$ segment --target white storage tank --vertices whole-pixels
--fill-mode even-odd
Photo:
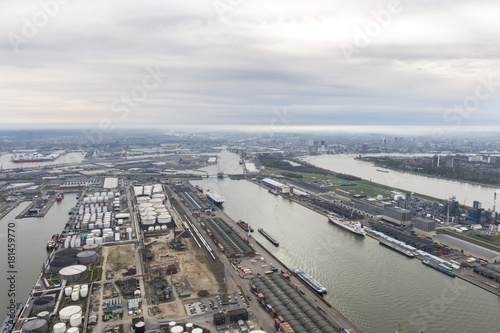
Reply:
[[[82,310],[80,306],[72,305],[74,306],[69,306],[64,308],[59,311],[59,316],[60,320],[64,321],[68,321],[72,315],[79,313],[80,315],[82,314]]]
[[[167,223],[171,222],[171,216],[167,214],[163,214],[158,216],[158,223]]]
[[[120,241],[120,234],[119,233],[115,233],[114,238],[115,241]]]
[[[70,325],[74,327],[79,326],[81,325],[82,321],[82,315],[78,313],[74,314],[70,317]]]
[[[83,299],[84,298],[88,296],[88,288],[86,285],[85,288],[81,288],[80,291],[80,295]]]
[[[79,331],[78,327],[71,327],[65,332],[68,333],[79,333]]]
[[[66,331],[66,324],[62,322],[58,322],[60,323],[56,323],[53,327],[53,332],[56,333],[65,333]]]
[[[193,329],[193,324],[191,323],[186,323],[185,327],[185,331],[187,332],[191,332]]]
[[[182,333],[184,332],[184,328],[181,326],[174,326],[170,331],[170,333]]]
[[[74,301],[78,301],[79,299],[79,292],[77,291],[73,291],[71,295],[71,300]]]
[[[72,288],[71,287],[67,287],[64,289],[65,295],[66,296],[68,297],[71,296],[72,292]]]
[[[96,237],[95,240],[95,244],[103,244],[103,238],[101,237]]]
[[[203,333],[203,330],[200,328],[194,328],[192,331],[192,333]]]
[[[170,323],[169,321],[169,331],[175,326],[176,326],[177,323],[175,321],[171,321]]]

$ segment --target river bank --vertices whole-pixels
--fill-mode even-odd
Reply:
[[[429,178],[439,179],[451,181],[455,181],[475,185],[500,189],[500,185],[493,185],[485,183],[471,181],[469,180],[458,179],[446,177],[435,175],[431,175],[414,171],[403,169],[396,169],[382,165],[382,164],[372,161],[368,161],[358,157],[356,157],[353,159],[366,163],[371,164],[375,167],[378,167],[393,171],[412,174]]]

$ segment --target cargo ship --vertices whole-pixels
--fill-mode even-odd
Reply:
[[[296,274],[298,278],[299,278],[309,286],[316,292],[320,295],[322,295],[322,296],[327,293],[327,289],[314,279],[301,269],[293,269],[292,271]]]
[[[207,189],[206,198],[212,202],[217,205],[221,205],[225,202],[225,198],[221,195],[218,193],[214,191],[208,191]]]
[[[47,250],[51,250],[55,248],[59,239],[59,234],[54,234],[51,239],[47,242],[46,248]]]
[[[254,229],[249,226],[248,223],[245,222],[241,220],[237,221],[239,222],[236,222],[242,229],[248,232],[248,231],[253,232],[254,232]]]
[[[447,268],[441,267],[443,266],[436,265],[427,260],[423,260],[422,263],[439,271],[452,277],[456,277],[456,274],[451,271]]]
[[[389,173],[389,171],[381,169],[376,169],[376,171],[387,173]]]
[[[328,219],[330,223],[336,224],[338,226],[354,233],[361,236],[365,236],[366,233],[363,225],[359,222],[349,221],[351,220],[345,219],[345,218],[333,213],[329,213],[328,215]]]
[[[56,196],[56,201],[60,201],[64,198],[64,194],[63,192],[59,192]]]
[[[264,229],[260,228],[257,230],[274,245],[277,246],[279,246],[279,242],[266,232]]]
[[[20,315],[23,308],[23,303],[19,302],[18,301],[15,305],[15,309],[13,309],[11,314],[11,309],[10,309],[3,323],[0,327],[0,333],[9,333],[12,331],[16,324],[19,316]]]
[[[386,247],[405,255],[410,258],[414,258],[415,256],[413,252],[408,250],[405,250],[399,247],[395,244],[391,242],[384,239],[379,239],[379,244]]]

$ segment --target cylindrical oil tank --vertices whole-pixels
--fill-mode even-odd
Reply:
[[[22,329],[23,332],[32,333],[47,333],[48,331],[48,323],[46,319],[36,318],[38,319],[33,319],[28,321],[23,324]]]
[[[135,333],[144,333],[145,331],[145,323],[142,321],[135,323]],[[172,332],[171,330],[170,332]]]
[[[48,311],[52,310],[55,304],[55,298],[52,296],[45,296],[34,300],[33,305],[33,311],[37,312],[44,311]]]
[[[82,321],[82,315],[78,313],[74,314],[70,317],[70,325],[74,327],[81,325]]]
[[[72,291],[72,287],[67,287],[64,289],[65,295],[66,296],[71,296]]]
[[[56,323],[53,327],[53,333],[65,333],[66,331],[66,324],[63,322],[58,322],[60,323]]]
[[[64,321],[68,321],[72,315],[77,314],[77,313],[82,314],[82,308],[79,306],[74,305],[72,306],[68,306],[64,308],[59,311],[59,316],[60,320]]]
[[[267,333],[265,331],[261,330],[254,330],[250,331],[250,333]],[[194,331],[192,332],[194,333]]]
[[[80,250],[72,248],[67,248],[69,249],[63,249],[59,251],[54,254],[54,258],[61,258],[76,257],[76,256],[80,251]]]
[[[97,261],[97,253],[94,251],[89,250],[87,251],[80,252],[77,256],[77,259],[79,264],[86,264],[93,263]]]
[[[45,318],[49,316],[50,314],[50,312],[48,311],[41,311],[43,312],[39,312],[37,315],[37,317],[41,318]]]
[[[79,299],[79,292],[77,291],[73,291],[71,295],[71,300],[74,301],[78,301]]]
[[[186,323],[185,328],[185,332],[191,332],[193,329],[193,324],[191,323]]]
[[[97,251],[99,247],[98,245],[94,244],[91,244],[83,246],[83,249],[86,250],[90,250]]]
[[[173,327],[172,328],[170,331],[170,333],[182,333],[184,332],[184,328],[181,326],[178,325]]]
[[[199,328],[194,328],[192,331],[192,333],[203,333],[203,329]]]
[[[174,321],[170,321],[168,325],[169,325],[169,331],[175,326],[176,326],[177,323]]]
[[[167,223],[171,222],[171,216],[167,214],[163,214],[158,216],[158,223]]]
[[[85,285],[80,289],[80,296],[83,298],[88,296],[88,287],[89,286]]]
[[[77,259],[74,257],[69,257],[65,258],[57,258],[53,260],[50,264],[49,271],[53,273],[58,273],[62,268],[73,265],[77,263]]]
[[[79,331],[78,327],[71,327],[65,332],[68,333],[79,333]]]
[[[86,277],[87,273],[87,267],[83,265],[73,265],[64,268],[59,271],[59,280],[61,281],[65,279],[68,283],[72,283],[76,282],[81,279]]]

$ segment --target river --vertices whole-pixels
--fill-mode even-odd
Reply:
[[[408,258],[382,246],[369,237],[362,238],[327,222],[326,217],[281,197],[270,194],[264,189],[245,180],[215,179],[211,178],[192,182],[205,188],[213,188],[227,198],[222,208],[233,220],[244,219],[255,229],[262,227],[280,242],[280,247],[275,247],[256,231],[252,235],[290,268],[302,268],[326,287],[329,293],[324,298],[364,332],[395,332],[400,323],[404,332],[467,332],[472,331],[497,332],[500,325],[500,298],[457,278],[451,278],[422,264],[420,260]]]
[[[43,218],[35,218],[15,219],[15,217],[29,205],[29,202],[24,202],[14,209],[0,221],[0,252],[3,254],[0,259],[0,266],[2,274],[0,281],[0,321],[3,321],[7,312],[6,307],[10,299],[8,292],[10,285],[7,279],[11,274],[7,273],[8,269],[7,256],[7,238],[9,224],[15,224],[14,228],[16,257],[15,260],[15,276],[16,280],[15,293],[15,300],[25,303],[41,271],[42,265],[45,261],[48,255],[45,248],[48,240],[55,233],[60,233],[63,229],[69,217],[68,213],[72,207],[76,204],[76,193],[67,193],[62,201],[54,203],[54,204]]]
[[[497,332],[500,325],[500,298],[459,278],[452,278],[422,264],[420,260],[408,258],[382,246],[370,237],[362,238],[329,223],[325,217],[309,209],[281,197],[270,194],[265,189],[244,180],[237,180],[209,178],[191,183],[207,188],[215,189],[226,198],[223,209],[234,221],[241,219],[249,222],[253,229],[263,228],[280,242],[280,247],[275,247],[256,231],[252,235],[290,268],[302,268],[329,289],[325,299],[364,332],[395,332],[400,324],[404,332]],[[239,156],[225,152],[221,157],[220,170],[227,173],[232,172]],[[348,165],[350,157],[345,156],[338,159]],[[348,168],[334,170],[352,174]],[[385,174],[373,170],[375,175],[383,178]],[[398,185],[406,189],[404,181]],[[375,169],[369,164],[363,163],[368,168]],[[447,184],[459,182],[439,181]]]
[[[309,156],[303,158],[303,160],[319,167],[333,171],[352,175],[384,185],[430,196],[445,199],[455,196],[458,202],[471,207],[474,200],[481,202],[483,208],[492,208],[495,188],[457,181],[436,178],[398,171],[391,170],[387,173],[378,171],[376,167],[371,163],[353,159],[356,155],[338,154],[340,155],[331,155]]]

